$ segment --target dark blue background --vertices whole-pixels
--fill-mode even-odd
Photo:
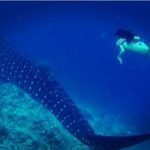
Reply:
[[[7,39],[26,54],[35,58],[40,62],[49,62],[52,69],[52,72],[63,85],[77,103],[90,104],[93,108],[107,112],[119,114],[130,124],[134,124],[139,130],[139,132],[148,132],[150,124],[150,60],[150,56],[127,53],[123,56],[123,63],[121,66],[116,59],[118,50],[115,44],[115,39],[114,34],[116,30],[121,27],[126,28],[132,31],[143,38],[148,44],[150,40],[150,2],[0,2],[0,34]]]

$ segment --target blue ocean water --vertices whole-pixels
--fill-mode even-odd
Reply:
[[[149,44],[150,38],[150,23],[149,19],[150,13],[150,2],[0,2],[0,34],[29,56],[33,57],[42,63],[49,63],[53,74],[63,85],[77,103],[90,105],[97,110],[101,110],[112,113],[120,114],[128,123],[133,125],[142,133],[150,132],[150,93],[150,56],[128,53],[123,56],[123,65],[119,64],[116,58],[118,50],[115,44],[115,31],[119,28],[126,28],[132,31],[138,35]]]

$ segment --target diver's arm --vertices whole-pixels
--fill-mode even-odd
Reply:
[[[124,47],[121,45],[119,46],[120,50],[119,53],[117,57],[117,58],[120,63],[121,65],[122,63],[122,58],[121,57],[122,55],[125,51]]]

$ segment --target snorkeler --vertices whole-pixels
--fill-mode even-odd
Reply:
[[[141,53],[142,54],[146,54],[150,53],[150,49],[148,45],[143,42],[140,37],[135,35],[131,32],[127,30],[122,29],[118,29],[116,32],[116,34],[115,34],[117,38],[116,44],[119,48],[119,53],[117,57],[117,58],[121,65],[122,63],[122,57],[121,57],[126,50],[133,52]]]

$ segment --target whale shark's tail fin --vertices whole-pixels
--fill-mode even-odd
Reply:
[[[146,135],[141,135],[125,136],[100,136],[96,135],[98,136],[93,136],[91,140],[92,140],[94,144],[94,148],[97,150],[101,150],[99,149],[106,150],[120,150],[120,149],[129,147],[140,143],[150,139],[150,134],[144,134]]]

